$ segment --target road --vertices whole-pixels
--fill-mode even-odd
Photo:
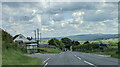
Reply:
[[[43,67],[54,67],[52,66],[57,67],[118,67],[118,59],[112,58],[106,55],[91,54],[89,53],[76,52],[72,52],[68,51],[69,52],[62,52],[58,54],[36,54],[28,55],[26,56],[37,57],[43,60]]]

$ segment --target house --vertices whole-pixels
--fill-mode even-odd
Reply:
[[[104,49],[107,48],[107,44],[100,44],[100,49]]]
[[[26,43],[30,43],[32,41],[30,41],[21,34],[19,34],[13,37],[14,42],[18,42],[18,46],[20,47],[25,46]]]
[[[31,40],[28,39],[21,34],[19,34],[14,37],[13,38],[14,42],[18,42],[18,46],[21,47],[25,47],[28,53],[36,53],[37,51],[37,41],[33,39]]]
[[[36,53],[37,51],[37,44],[35,43],[31,43],[33,44],[26,44],[27,48],[27,53]]]

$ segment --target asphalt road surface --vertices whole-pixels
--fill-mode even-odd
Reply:
[[[118,59],[112,58],[110,56],[106,55],[93,54],[87,53],[76,52],[72,52],[68,51],[69,52],[62,52],[58,54],[36,54],[28,55],[26,56],[37,57],[43,60],[43,67],[118,67]]]

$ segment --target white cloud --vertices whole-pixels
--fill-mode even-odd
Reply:
[[[57,12],[55,15],[56,16],[58,16]]]
[[[33,13],[31,14],[33,15],[38,11],[36,10],[32,10]]]
[[[42,28],[41,29],[41,30],[46,31],[48,31],[48,29]]]
[[[3,24],[2,24],[4,29],[8,29],[8,31],[14,35],[18,33],[21,33],[27,36],[33,36],[34,34],[30,32],[32,32],[37,28],[43,27],[41,28],[43,36],[43,37],[54,36],[66,36],[76,34],[93,33],[100,33],[98,32],[105,33],[116,33],[118,29],[117,30],[118,22],[116,18],[117,14],[117,4],[113,3],[75,3],[71,2],[67,3],[51,3],[44,2],[40,3],[16,3],[16,6],[15,3],[3,3],[3,13],[2,11],[3,17]],[[66,4],[66,6],[64,5],[62,4]],[[48,34],[49,32],[49,36]],[[15,31],[12,31],[13,30]]]
[[[101,10],[96,10],[96,13],[101,13],[103,11]]]
[[[106,25],[102,22],[98,22],[103,26],[104,26]]]
[[[72,16],[75,17],[79,17],[85,14],[85,12],[77,11],[79,12],[73,12]]]
[[[52,20],[51,19],[50,24],[54,25],[55,22]]]
[[[64,24],[66,23],[61,23],[61,26],[64,27]]]
[[[85,22],[81,20],[80,23],[81,24]]]

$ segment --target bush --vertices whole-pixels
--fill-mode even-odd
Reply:
[[[87,51],[91,51],[95,49],[98,49],[100,47],[98,43],[89,43],[88,41],[86,42],[84,43],[86,44],[75,46],[73,46],[73,50],[74,50]]]

